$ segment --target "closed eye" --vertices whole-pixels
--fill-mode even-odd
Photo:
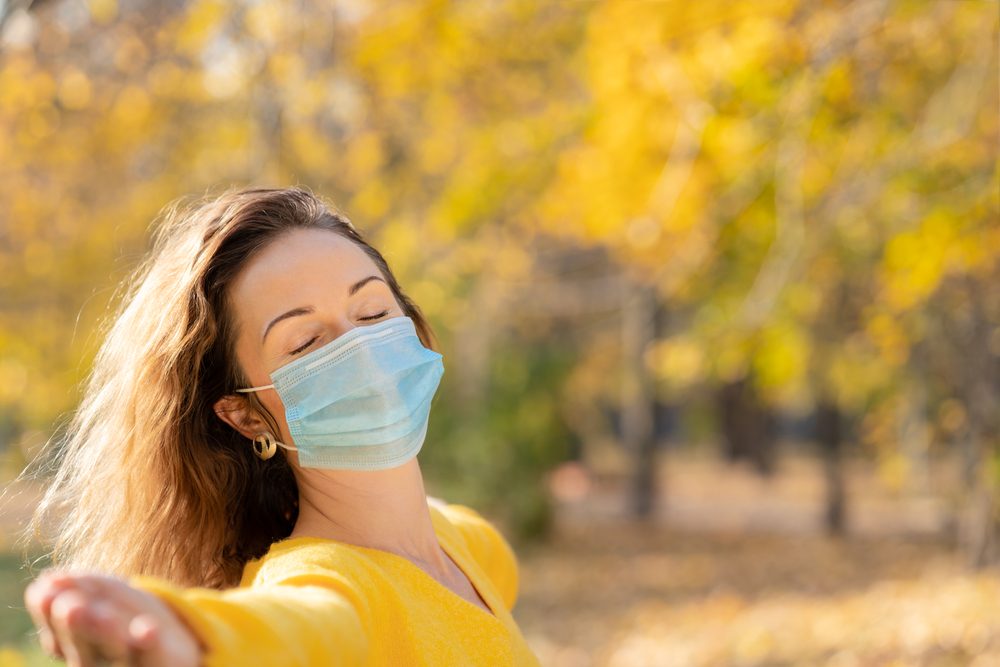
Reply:
[[[302,346],[294,350],[289,353],[291,355],[299,354],[307,348],[314,342],[319,338],[316,336],[311,339],[306,343]]]
[[[388,309],[378,314],[371,316],[358,318],[363,321],[368,321],[381,318],[390,313]]]
[[[299,354],[312,345],[320,336],[315,336],[300,347],[288,353],[291,355]],[[382,318],[389,314],[390,310],[386,310],[375,315],[359,318],[359,320],[366,321],[370,321]]]

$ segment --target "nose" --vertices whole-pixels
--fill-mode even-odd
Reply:
[[[334,339],[341,337],[356,327],[356,324],[345,318],[338,318],[333,322],[331,324],[331,334]]]
[[[333,339],[339,338],[355,328],[362,326],[345,315],[341,314],[334,317],[329,321],[330,333]]]

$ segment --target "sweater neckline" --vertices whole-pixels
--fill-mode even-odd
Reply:
[[[477,594],[490,610],[489,612],[466,599],[439,581],[411,560],[395,553],[382,549],[354,544],[331,538],[312,536],[299,536],[285,538],[272,544],[267,555],[274,552],[276,548],[281,549],[294,543],[307,542],[330,543],[346,548],[358,550],[370,555],[391,560],[411,569],[431,584],[432,588],[440,591],[445,595],[457,600],[497,623],[504,624],[496,610],[497,604],[491,595],[487,594],[484,587],[458,552],[447,536],[442,534],[438,522],[448,520],[437,507],[428,504],[438,541],[442,549],[465,576]]]

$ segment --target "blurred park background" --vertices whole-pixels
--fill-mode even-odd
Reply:
[[[100,341],[99,326],[120,284],[150,245],[150,222],[170,200],[231,185],[304,185],[333,201],[379,247],[436,330],[447,369],[420,461],[432,495],[474,506],[501,526],[518,551],[523,579],[515,616],[545,665],[935,665],[1000,665],[1000,43],[1000,4],[995,0],[512,1],[0,0],[0,486],[0,666],[48,664],[36,647],[20,595],[30,575],[15,541],[44,481],[20,474],[66,421]]]

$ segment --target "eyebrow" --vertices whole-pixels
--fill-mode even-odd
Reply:
[[[269,322],[263,331],[262,342],[265,340],[269,332],[276,324],[282,320],[315,312],[315,308],[311,306],[305,306],[292,309],[276,317]],[[348,291],[348,296],[352,296],[368,283],[375,280],[385,283],[384,279],[376,275],[370,275],[352,284]]]

